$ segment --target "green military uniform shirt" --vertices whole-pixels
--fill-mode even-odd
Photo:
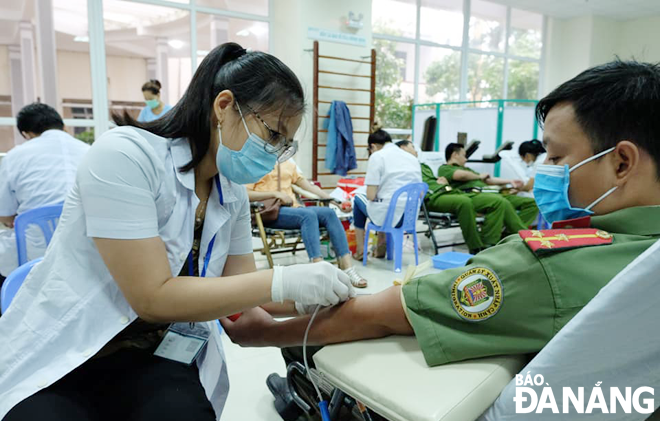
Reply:
[[[451,269],[412,280],[401,289],[405,310],[429,366],[467,359],[495,355],[537,352],[615,276],[660,237],[660,206],[626,208],[606,215],[592,217],[591,226],[612,235],[612,244],[554,250],[550,249],[533,252],[518,235],[509,236],[497,245],[477,255],[464,267]]]
[[[442,195],[449,194],[459,194],[461,193],[451,187],[451,186],[438,183],[437,178],[433,173],[432,169],[428,165],[421,163],[422,177],[422,181],[428,185],[429,189],[426,196],[430,201]]]
[[[438,172],[438,177],[445,177],[450,183],[451,187],[455,189],[466,190],[473,188],[483,188],[490,186],[481,179],[472,180],[468,181],[457,181],[453,179],[454,174],[457,170],[461,170],[470,172],[479,175],[479,173],[467,167],[465,167],[454,164],[452,165],[446,164],[439,167]]]

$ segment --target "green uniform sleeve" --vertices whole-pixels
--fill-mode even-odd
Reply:
[[[406,311],[428,365],[433,366],[455,361],[494,355],[528,353],[540,350],[554,335],[555,304],[548,279],[538,259],[517,236],[513,236],[498,245],[479,254],[469,261],[467,266],[448,270],[415,279],[403,287],[402,292],[406,307]]]
[[[460,169],[459,167],[445,164],[439,167],[437,177],[443,177],[447,178],[448,181],[453,182],[453,176],[456,170]]]

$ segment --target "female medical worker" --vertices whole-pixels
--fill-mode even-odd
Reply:
[[[160,118],[173,107],[164,103],[160,97],[161,84],[157,79],[152,79],[142,85],[142,91],[146,105],[141,111],[137,120],[139,122],[149,122]]]
[[[60,222],[43,261],[32,270],[0,323],[0,420],[219,420],[229,387],[221,342],[221,331],[216,319],[262,305],[273,314],[294,314],[294,305],[335,304],[354,295],[348,276],[328,263],[314,263],[256,272],[251,243],[249,203],[243,183],[254,182],[270,171],[278,159],[288,159],[296,146],[289,140],[299,127],[304,106],[303,90],[295,74],[275,57],[262,52],[247,52],[238,45],[230,42],[214,49],[202,62],[181,101],[161,120],[140,124],[125,115],[116,119],[120,127],[107,132],[95,142],[79,167],[76,183],[66,200]]]

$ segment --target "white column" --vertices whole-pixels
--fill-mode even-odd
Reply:
[[[210,38],[211,50],[217,46],[229,41],[228,32],[228,22],[227,20],[215,15],[211,16],[210,29]]]
[[[35,48],[34,39],[32,28],[32,24],[28,21],[21,21],[19,24],[19,40],[21,59],[21,63],[23,74],[22,87],[24,104],[28,104],[37,101],[35,70],[35,57],[34,52]]]
[[[9,67],[11,91],[11,100],[12,116],[15,117],[23,106],[25,105],[23,87],[23,77],[21,61],[21,50],[19,45],[11,45],[8,47],[9,53]],[[17,145],[23,142],[23,138],[16,128],[14,131],[14,143]]]
[[[97,138],[109,128],[109,115],[108,92],[107,87],[108,81],[106,68],[103,11],[102,0],[87,0],[89,37],[90,47],[90,62],[92,82],[92,91],[93,113],[95,124],[95,137]]]
[[[169,85],[168,68],[168,58],[169,50],[168,39],[164,37],[158,37],[156,40],[156,78],[160,81],[162,88],[161,95],[161,99],[164,103],[168,103],[168,89]]]
[[[146,69],[147,71],[146,80],[155,79],[156,79],[156,59],[154,58],[147,58],[146,61]]]
[[[36,27],[39,62],[38,71],[42,95],[41,102],[49,105],[56,109],[60,109],[57,92],[57,64],[55,40],[55,33],[54,29],[52,0],[40,0],[35,2],[37,26]]]

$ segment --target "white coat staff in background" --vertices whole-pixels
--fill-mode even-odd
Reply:
[[[347,275],[326,262],[256,271],[252,248],[249,204],[243,183],[255,182],[272,170],[277,160],[288,159],[296,147],[291,138],[298,129],[304,109],[303,89],[295,75],[278,59],[266,53],[248,52],[233,42],[214,48],[201,64],[182,99],[162,119],[140,124],[126,114],[114,118],[119,126],[100,137],[83,160],[55,234],[43,261],[33,269],[0,322],[0,418],[7,420],[211,420],[220,418],[229,387],[217,319],[257,306],[279,315],[294,314],[295,303],[333,305],[354,294]]]
[[[34,103],[26,106],[19,111],[16,118],[17,129],[27,141],[9,151],[0,164],[0,221],[9,227],[13,227],[15,217],[23,212],[44,206],[63,202],[74,183],[77,168],[84,154],[89,150],[89,146],[65,132],[63,120],[56,110],[46,104]],[[18,265],[18,261],[15,236],[13,230],[1,230],[0,235],[0,275],[7,277]],[[27,243],[29,260],[42,257],[45,252],[45,243],[42,235],[38,234],[34,235],[30,229]]]

